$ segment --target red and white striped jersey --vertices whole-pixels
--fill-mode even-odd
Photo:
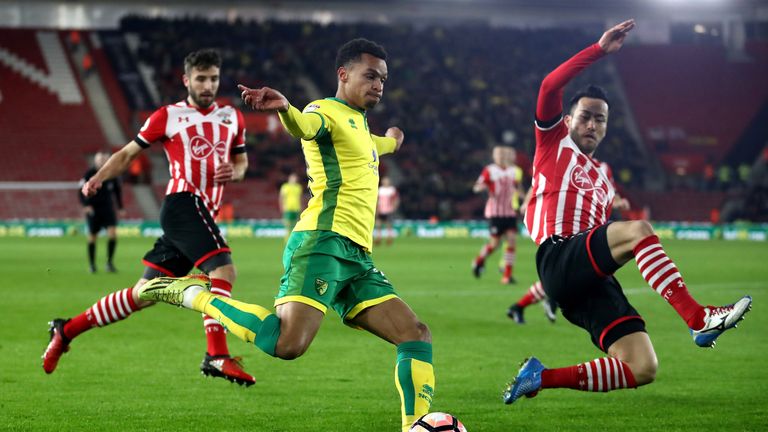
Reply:
[[[378,214],[390,214],[394,212],[397,208],[399,197],[397,190],[394,186],[379,186],[377,209]]]
[[[604,54],[599,46],[595,44],[572,57],[547,76],[542,84],[537,103],[536,124],[536,147],[533,168],[533,194],[526,210],[525,225],[536,245],[553,235],[568,236],[605,223],[609,217],[615,193],[613,184],[597,162],[582,152],[570,137],[562,115],[562,102],[563,88],[575,75]]]
[[[488,193],[488,197],[485,208],[484,214],[486,218],[507,217],[513,217],[517,216],[517,212],[512,204],[513,197],[515,197],[522,180],[523,174],[521,169],[514,165],[502,167],[494,163],[486,166],[481,173],[476,182],[486,184]]]
[[[614,188],[614,191],[618,189],[616,185],[612,170],[610,166],[607,162],[601,161],[595,158],[592,158],[594,162],[598,164],[599,168],[601,169],[608,179],[611,184]]]
[[[162,107],[154,112],[144,124],[135,140],[140,145],[146,148],[153,142],[162,142],[169,162],[170,179],[166,191],[166,195],[182,192],[190,192],[200,197],[210,212],[215,215],[218,211],[222,199],[224,184],[213,182],[214,173],[219,164],[230,161],[233,155],[245,152],[245,132],[244,119],[240,111],[231,106],[220,106],[215,103],[205,110],[189,105],[185,100],[175,104]]]

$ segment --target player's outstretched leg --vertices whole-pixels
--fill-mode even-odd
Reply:
[[[573,366],[555,369],[546,369],[537,358],[532,357],[525,361],[517,375],[504,393],[503,397],[505,404],[511,404],[522,396],[535,397],[541,389],[550,388],[568,388],[582,391],[603,392],[627,388],[636,388],[638,385],[628,364],[614,357],[606,357]]]
[[[135,302],[133,298],[133,288],[127,288],[109,294],[103,297],[83,312],[71,319],[56,318],[49,323],[50,342],[42,356],[44,371],[49,374],[54,372],[62,355],[69,351],[71,341],[81,334],[95,327],[103,327],[123,320],[141,309]]]
[[[746,295],[734,304],[719,307],[711,306],[703,307],[690,295],[682,276],[675,264],[667,255],[649,223],[642,221],[620,222],[609,225],[608,230],[609,242],[613,242],[612,252],[617,251],[619,256],[627,243],[637,242],[631,250],[641,274],[648,284],[652,288],[668,302],[686,322],[696,344],[701,347],[713,347],[717,338],[728,329],[735,328],[737,324],[751,308],[752,297]]]
[[[249,304],[209,292],[210,286],[210,280],[201,274],[179,278],[161,277],[149,281],[139,289],[139,297],[143,300],[166,303],[205,313],[222,324],[232,334],[247,342],[252,343],[271,356],[275,356],[275,349],[280,333],[280,320],[274,313],[256,304]]]

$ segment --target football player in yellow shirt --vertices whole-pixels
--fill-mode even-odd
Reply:
[[[298,174],[291,173],[286,182],[282,184],[279,193],[279,204],[283,219],[283,223],[286,229],[285,240],[286,242],[298,219],[299,213],[301,209],[301,197],[303,192],[303,188],[298,182]]]
[[[386,51],[376,43],[363,39],[353,39],[339,49],[336,61],[338,87],[335,97],[313,101],[300,112],[279,91],[266,87],[253,90],[240,85],[244,102],[258,112],[277,112],[286,130],[301,141],[312,197],[289,238],[283,257],[285,271],[275,303],[276,311],[212,294],[208,290],[208,281],[203,277],[159,278],[149,282],[142,288],[141,298],[170,303],[206,313],[223,323],[231,333],[257,346],[268,354],[284,359],[295,359],[306,351],[316,335],[328,307],[334,309],[348,325],[366,330],[396,346],[395,384],[401,397],[402,427],[406,432],[415,420],[429,412],[435,384],[432,362],[431,334],[428,328],[396,293],[390,282],[371,260],[372,238],[379,180],[378,166],[380,155],[395,152],[402,144],[405,134],[397,127],[390,127],[383,136],[374,135],[368,129],[367,112],[380,101],[387,76]]]

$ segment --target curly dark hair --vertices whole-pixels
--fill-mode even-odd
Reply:
[[[383,60],[387,60],[387,53],[382,46],[372,41],[362,38],[358,38],[351,40],[339,48],[336,59],[336,68],[347,65],[351,62],[359,61],[362,54],[366,53]]]

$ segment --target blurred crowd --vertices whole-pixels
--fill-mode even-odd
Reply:
[[[481,216],[482,206],[461,205],[474,199],[470,188],[483,166],[490,162],[491,148],[499,143],[517,148],[521,165],[528,175],[535,145],[533,122],[538,87],[546,74],[579,50],[595,42],[603,28],[555,29],[529,29],[493,28],[486,25],[416,25],[330,24],[271,22],[213,22],[201,19],[170,20],[132,17],[122,20],[122,31],[140,34],[139,60],[154,69],[154,79],[165,104],[181,100],[187,93],[179,84],[185,53],[207,46],[220,49],[224,60],[220,94],[238,100],[237,82],[253,86],[268,85],[281,91],[300,109],[314,97],[334,96],[336,88],[335,57],[337,47],[353,37],[365,37],[381,43],[388,51],[389,77],[382,102],[368,115],[372,132],[381,134],[390,126],[399,126],[406,134],[406,143],[396,159],[397,173],[390,172],[401,194],[401,214],[408,218],[460,218]],[[627,131],[626,118],[608,59],[588,69],[566,91],[566,101],[577,88],[593,82],[604,87],[613,100],[608,135],[595,156],[611,164],[618,180],[626,186],[642,184],[645,159]],[[252,137],[255,175],[273,164],[282,164],[286,173],[303,165],[288,138],[261,134]],[[312,87],[321,94],[310,95]]]

